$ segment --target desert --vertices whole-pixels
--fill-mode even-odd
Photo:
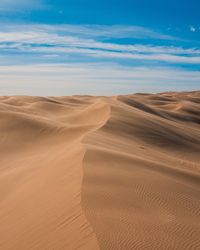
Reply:
[[[79,96],[47,97],[25,96],[0,96],[0,236],[0,249],[4,250],[11,249],[19,250],[38,249],[83,249],[87,250],[108,249],[200,249],[200,91],[192,92],[168,92],[156,94],[141,94],[106,96]]]

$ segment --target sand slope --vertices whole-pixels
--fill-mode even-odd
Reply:
[[[49,98],[39,97],[0,97],[0,236],[0,249],[99,249],[200,249],[200,91],[189,93],[167,93],[152,95],[139,94],[126,96],[102,97],[81,96]]]

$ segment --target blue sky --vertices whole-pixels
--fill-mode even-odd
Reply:
[[[200,89],[200,3],[196,0],[187,1],[133,0],[103,0],[99,1],[85,0],[17,0],[0,0],[0,88],[1,94],[57,95],[86,94],[123,94],[135,92],[157,92],[179,90],[193,90]]]

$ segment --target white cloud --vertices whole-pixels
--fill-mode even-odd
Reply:
[[[45,27],[50,29],[51,30],[61,31],[65,32],[66,31],[72,34],[78,34],[85,37],[90,36],[96,37],[101,38],[139,38],[137,39],[143,38],[141,39],[150,38],[155,39],[172,40],[175,38],[174,37],[160,33],[145,27],[139,26],[133,26],[111,25],[70,25],[66,24],[64,25],[58,25],[53,27],[47,26]]]
[[[112,25],[71,25],[67,24],[57,25],[47,25],[43,24],[37,25],[13,25],[15,24],[7,25],[4,24],[3,27],[1,24],[1,31],[5,30],[8,31],[8,30],[13,31],[17,30],[22,32],[28,30],[38,32],[54,33],[85,38],[96,38],[99,40],[103,40],[113,38],[126,38],[147,39],[151,39],[170,40],[179,39],[172,36],[160,33],[142,26]]]
[[[14,45],[9,43],[14,43],[16,46],[19,45],[19,49],[23,45],[31,44],[40,45],[54,45],[58,47],[60,46],[67,47],[74,47],[103,49],[107,50],[120,51],[132,52],[153,53],[179,54],[190,54],[194,55],[199,54],[200,56],[200,49],[194,49],[196,48],[188,49],[184,49],[180,47],[166,46],[158,46],[135,44],[136,45],[125,44],[127,45],[113,43],[94,40],[94,38],[86,38],[69,34],[48,33],[48,31],[42,29],[38,31],[33,29],[32,31],[25,31],[23,30],[19,32],[14,31],[4,32],[6,31],[0,32],[0,38],[1,48],[12,45]]]
[[[191,26],[190,27],[190,31],[192,32],[196,32],[197,29],[195,28],[197,27]]]
[[[97,32],[94,26],[85,32],[85,26],[50,25],[20,25],[18,26],[4,26],[0,28],[0,50],[1,56],[0,65],[0,85],[1,95],[27,94],[32,95],[59,95],[82,94],[114,94],[136,92],[159,92],[173,90],[189,90],[199,88],[200,76],[200,72],[198,71],[148,66],[154,64],[159,65],[168,65],[173,63],[173,65],[192,64],[200,65],[200,48],[187,48],[171,46],[161,46],[142,44],[122,44],[107,41],[108,36],[116,38],[121,36],[115,31],[107,35],[103,25],[101,32]],[[96,63],[98,61],[109,62],[125,62],[125,60],[132,61],[134,65],[140,62],[144,67],[131,67],[108,63]],[[77,62],[77,60],[96,62],[92,64],[85,63],[57,64],[54,62],[62,61],[68,62],[72,59]],[[123,36],[129,36],[125,25]],[[41,64],[42,60],[46,62],[53,62],[52,64]],[[10,63],[17,65],[12,66],[2,66]],[[28,61],[33,65],[25,65]],[[19,63],[24,65],[17,66]]]
[[[108,30],[110,30],[109,36],[117,37],[124,36],[132,36],[127,30],[131,28],[124,25],[124,30],[122,26],[112,30],[112,27],[102,26],[103,27],[97,26],[100,32],[96,30],[97,25],[88,27],[79,25],[62,25],[58,26],[52,25],[21,25],[17,26],[8,26],[0,29],[0,50],[10,52],[15,51],[29,53],[53,54],[69,55],[70,54],[79,54],[86,57],[105,58],[111,58],[151,61],[159,61],[167,63],[200,64],[200,48],[186,48],[170,46],[159,46],[136,44],[121,44],[108,42],[104,39],[107,37]]]
[[[87,64],[85,63],[75,64],[60,64],[32,65],[10,66],[0,66],[0,82],[1,94],[6,95],[22,94],[31,95],[60,95],[83,94],[96,94],[100,95],[105,93],[109,95],[116,94],[122,94],[134,92],[154,92],[184,90],[194,90],[198,88],[200,80],[200,72],[177,69],[154,67],[135,67],[121,66],[116,64],[94,63]]]

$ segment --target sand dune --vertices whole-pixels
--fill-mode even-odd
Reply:
[[[200,249],[200,92],[185,92],[181,93],[139,94],[124,96],[102,97],[83,96],[61,97],[28,97],[24,96],[0,97],[0,235],[0,249],[4,250],[11,249],[15,250],[40,249],[83,249],[87,250],[104,249]]]

